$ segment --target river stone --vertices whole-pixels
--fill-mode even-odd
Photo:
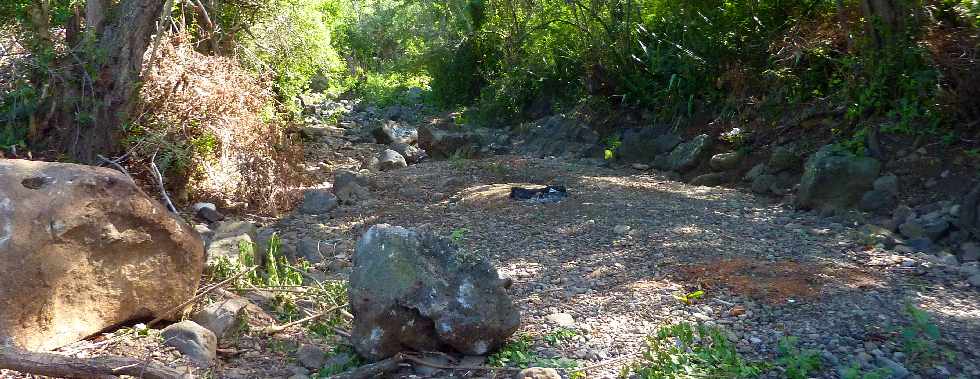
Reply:
[[[496,270],[485,258],[457,249],[449,239],[396,226],[380,224],[371,227],[358,241],[349,283],[349,297],[354,317],[351,339],[357,353],[372,361],[387,358],[403,350],[434,351],[447,346],[463,354],[483,355],[499,346],[519,327],[520,313],[504,290],[508,281],[500,278]]]
[[[722,153],[714,155],[710,158],[709,163],[712,170],[717,171],[726,171],[735,169],[739,164],[743,156],[737,152],[730,152],[726,153]]]
[[[163,329],[161,334],[164,340],[164,345],[174,347],[182,354],[193,362],[201,366],[208,366],[216,358],[217,338],[213,332],[192,321],[188,320],[173,324]]]
[[[872,188],[872,183],[878,176],[880,169],[880,162],[874,158],[856,156],[832,145],[827,145],[812,155],[806,162],[797,199],[797,205],[803,208],[812,208],[824,210],[839,210],[848,208],[859,203],[864,193]]]
[[[405,143],[394,143],[390,145],[391,149],[397,152],[404,157],[407,163],[414,164],[418,163],[422,161],[427,158],[426,152],[423,150],[413,145]]]
[[[388,171],[407,167],[407,162],[404,156],[391,149],[383,150],[378,157],[379,163],[378,168],[382,171]]]
[[[175,316],[167,313],[195,294],[203,270],[205,257],[203,243],[194,229],[148,196],[129,178],[115,170],[74,164],[5,159],[0,159],[0,254],[0,336],[0,343],[9,342],[28,350],[39,351],[54,349],[132,320]]]
[[[248,300],[238,297],[226,299],[209,304],[194,314],[191,320],[213,332],[217,338],[223,338],[242,322],[245,315],[245,309],[249,304]]]
[[[299,210],[301,213],[308,214],[323,214],[328,213],[337,207],[339,203],[338,199],[329,189],[321,189],[308,189],[303,191],[303,200]]]

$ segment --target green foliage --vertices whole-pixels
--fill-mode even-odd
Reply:
[[[579,332],[576,330],[563,327],[559,327],[559,328],[545,335],[543,339],[548,345],[553,346],[558,346],[568,341],[572,340],[579,335]]]
[[[345,345],[337,345],[328,355],[328,359],[341,354],[345,354],[352,358],[345,362],[339,363],[321,368],[317,373],[317,378],[327,378],[342,373],[351,369],[365,364],[364,360],[349,346]]]
[[[615,158],[617,149],[622,145],[622,141],[620,139],[618,135],[614,135],[607,137],[604,141],[605,148],[604,151],[604,160],[611,160]]]
[[[674,298],[686,304],[691,305],[696,301],[701,299],[706,293],[702,290],[696,290],[698,291],[691,292],[678,295],[674,295]]]
[[[945,357],[941,354],[945,350],[940,346],[941,338],[941,334],[939,328],[932,320],[928,313],[918,308],[911,304],[906,304],[906,313],[910,322],[899,329],[900,340],[904,351],[908,356],[908,361],[921,365],[925,365]]]
[[[460,243],[470,231],[470,229],[466,228],[455,228],[451,233],[451,239],[456,243]]]
[[[303,284],[303,276],[301,270],[309,270],[308,264],[301,264],[301,267],[294,267],[289,264],[286,258],[280,251],[280,240],[277,234],[273,234],[269,240],[266,253],[265,272],[260,272],[257,267],[255,244],[242,241],[238,247],[238,255],[236,259],[229,259],[225,257],[217,257],[216,262],[208,267],[209,273],[213,280],[222,280],[243,272],[247,272],[234,280],[236,288],[246,288],[250,286],[268,286],[272,287],[287,286],[297,286]]]
[[[777,349],[779,356],[776,363],[784,368],[786,376],[790,379],[805,379],[809,378],[811,374],[820,372],[822,365],[820,354],[813,350],[801,350],[797,345],[799,340],[798,337],[792,336],[781,339],[778,343]]]
[[[850,367],[843,369],[841,373],[841,379],[888,379],[891,375],[891,370],[887,368],[879,368],[869,371],[862,370],[859,364],[855,364]]]
[[[639,378],[648,379],[702,377],[731,378],[744,378],[755,377],[762,373],[765,364],[750,362],[742,358],[720,329],[702,325],[692,325],[687,322],[660,328],[656,334],[647,338],[647,347],[640,359],[624,370],[624,376],[632,373]]]
[[[544,358],[537,355],[532,349],[532,340],[530,336],[526,335],[521,335],[506,344],[495,353],[488,357],[488,365],[495,367],[515,367],[519,368],[538,367],[572,369],[578,367],[578,363],[572,360],[561,358]]]

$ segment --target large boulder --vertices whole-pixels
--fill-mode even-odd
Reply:
[[[532,123],[528,128],[518,148],[519,152],[543,157],[547,156],[566,157],[596,157],[601,156],[600,137],[592,128],[574,118],[561,115],[555,115]]]
[[[957,224],[960,228],[974,235],[975,237],[980,238],[980,184],[967,193],[964,197],[960,205],[959,216]]]
[[[812,155],[806,162],[797,199],[797,205],[803,208],[815,208],[823,210],[831,209],[836,210],[852,207],[860,202],[864,193],[872,188],[874,180],[878,178],[880,167],[880,162],[874,158],[857,156],[833,145],[827,145]]]
[[[486,139],[485,135],[472,128],[455,127],[449,128],[432,125],[427,125],[418,127],[418,146],[424,150],[429,156],[436,158],[447,158],[455,154],[479,151],[483,146]]]
[[[0,341],[8,341],[30,350],[54,349],[131,320],[173,316],[166,313],[194,295],[204,266],[204,245],[195,230],[150,198],[126,176],[109,169],[72,164],[10,160],[0,160],[0,273]]]
[[[358,242],[349,283],[349,297],[354,316],[351,340],[357,352],[369,360],[380,360],[404,350],[429,351],[450,347],[464,354],[483,355],[497,347],[517,330],[520,320],[519,312],[505,291],[508,281],[501,279],[496,270],[485,258],[457,249],[450,240],[400,227],[382,224],[372,226]]]
[[[676,147],[668,154],[658,156],[654,163],[655,167],[665,170],[681,172],[685,172],[696,167],[710,152],[712,140],[707,134],[702,134],[695,137],[690,141],[681,144]]]
[[[616,156],[621,160],[627,162],[651,162],[655,159],[657,155],[669,152],[683,141],[680,137],[662,128],[650,127],[644,128],[633,128],[624,130],[620,137],[621,144],[616,150]]]

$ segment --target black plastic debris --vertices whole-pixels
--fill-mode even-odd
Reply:
[[[546,186],[542,188],[535,188],[511,187],[510,198],[515,200],[539,203],[556,203],[568,196],[566,188],[563,186]]]

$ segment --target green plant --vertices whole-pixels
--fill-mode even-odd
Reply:
[[[548,345],[553,346],[557,346],[565,342],[569,341],[573,339],[579,335],[579,331],[572,329],[563,327],[559,327],[559,328],[546,334],[543,339]]]
[[[887,368],[879,368],[869,371],[862,370],[859,364],[856,363],[851,366],[841,370],[841,379],[886,379],[890,377],[892,372]]]
[[[515,339],[507,343],[496,352],[488,357],[488,365],[496,367],[515,367],[519,368],[536,367],[542,367],[559,368],[569,370],[579,367],[576,361],[563,358],[544,358],[537,355],[532,349],[532,338],[527,335],[520,335]]]
[[[696,301],[701,299],[706,293],[702,290],[698,290],[693,292],[687,293],[683,293],[679,295],[674,294],[674,298],[686,304],[691,305]]]
[[[344,345],[338,345],[332,349],[332,351],[327,354],[327,359],[343,354],[350,358],[345,361],[336,363],[332,365],[322,367],[317,373],[317,377],[322,378],[327,378],[342,373],[351,369],[362,365],[365,363],[362,358],[355,353],[351,347]]]
[[[906,304],[906,313],[910,322],[899,329],[899,333],[904,352],[907,354],[909,362],[924,365],[932,362],[943,357],[944,349],[940,346],[941,338],[941,334],[939,328],[932,320],[928,313],[911,304]]]
[[[821,369],[822,365],[821,357],[819,353],[813,350],[802,350],[797,346],[799,339],[793,335],[779,340],[777,348],[779,355],[777,363],[785,369],[786,376],[791,379],[807,379],[811,373],[816,373]]]
[[[647,338],[647,346],[640,359],[624,369],[623,375],[634,374],[639,378],[648,379],[702,377],[729,378],[746,378],[758,376],[767,365],[763,363],[752,362],[744,360],[720,328],[701,325],[692,325],[687,322],[661,327],[656,334]]]
[[[451,233],[451,238],[454,242],[459,243],[461,242],[470,231],[468,228],[455,228]]]
[[[616,156],[616,151],[622,144],[622,142],[617,134],[606,138],[604,142],[605,147],[604,152],[604,160],[613,160]]]

